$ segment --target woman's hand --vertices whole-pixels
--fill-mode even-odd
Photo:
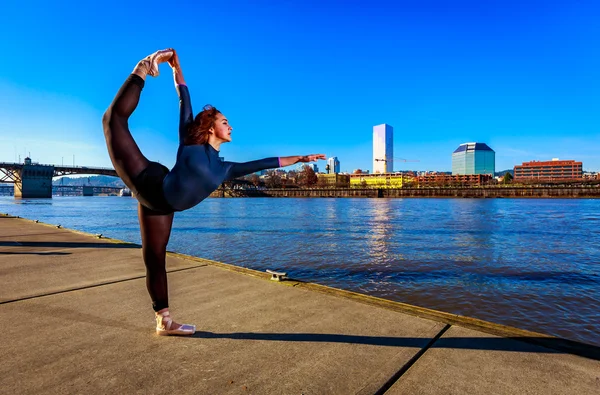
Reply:
[[[325,160],[326,158],[327,157],[323,154],[310,154],[312,155],[299,156],[298,162],[304,162],[304,163],[316,161],[320,159]]]
[[[168,60],[169,65],[175,70],[179,70],[180,69],[180,65],[178,56],[175,50],[173,49],[172,48],[173,53],[172,57]]]

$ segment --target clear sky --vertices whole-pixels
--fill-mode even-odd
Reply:
[[[30,153],[35,162],[72,164],[88,166],[111,166],[102,131],[101,116],[138,60],[157,50],[173,46],[178,51],[196,113],[207,102],[216,106],[229,118],[233,128],[233,143],[223,145],[221,153],[229,161],[245,161],[264,157],[319,153],[340,158],[341,170],[372,169],[372,126],[386,122],[394,127],[394,156],[420,162],[395,164],[394,169],[451,170],[451,153],[461,142],[485,142],[496,151],[496,170],[503,170],[529,160],[569,159],[582,160],[586,170],[600,171],[600,2],[591,0],[447,1],[318,1],[196,1],[173,6],[164,2],[139,2],[129,5],[122,1],[81,2],[4,0],[0,6],[1,59],[0,66],[0,161],[12,161]],[[141,101],[129,124],[144,155],[169,166],[174,163],[177,146],[178,102],[170,70],[165,63],[158,78],[148,78]]]

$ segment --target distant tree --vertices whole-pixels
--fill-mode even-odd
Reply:
[[[282,179],[277,173],[271,172],[266,179],[265,183],[267,188],[280,188],[282,185]]]
[[[314,170],[312,168],[308,168],[307,173],[307,184],[310,186],[315,186],[318,182],[318,177]]]
[[[366,180],[363,179],[360,183],[360,186],[363,188],[367,188],[368,184],[367,184]]]
[[[260,182],[260,177],[256,174],[252,174],[250,180],[250,181],[253,185],[257,187],[259,186],[261,181]]]
[[[318,177],[310,166],[305,165],[302,169],[298,174],[298,185],[308,187],[316,185],[318,182]]]
[[[512,182],[513,178],[513,176],[508,172],[504,174],[503,179],[503,184],[508,184]]]
[[[287,174],[287,178],[291,183],[296,184],[298,183],[298,172],[294,171],[295,170],[290,170]]]
[[[318,176],[317,187],[322,188],[326,188],[327,186],[327,180],[323,177],[319,177]]]
[[[306,177],[305,170],[304,168],[308,166],[303,166],[301,170],[297,172],[296,181],[297,185],[298,185],[302,187],[308,186],[306,184]]]
[[[358,169],[354,170],[353,174],[362,174],[362,170],[361,169]]]

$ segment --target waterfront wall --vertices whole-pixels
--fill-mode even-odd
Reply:
[[[413,188],[391,189],[364,189],[354,188],[332,189],[287,189],[241,190],[226,190],[220,189],[214,192],[210,197],[329,197],[342,198],[346,197],[357,198],[398,198],[421,197],[484,198],[600,198],[600,187],[474,187],[472,188]]]

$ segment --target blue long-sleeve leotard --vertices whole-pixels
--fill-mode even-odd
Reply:
[[[179,148],[178,148],[176,164],[167,175],[163,182],[163,189],[166,200],[175,210],[180,211],[188,209],[196,205],[209,196],[224,181],[229,180],[266,169],[280,167],[279,157],[272,157],[254,161],[240,163],[223,161],[219,157],[219,152],[209,144],[197,145],[184,145],[183,142],[190,124],[193,122],[193,115],[190,96],[186,85],[177,85],[177,90],[180,102]]]

